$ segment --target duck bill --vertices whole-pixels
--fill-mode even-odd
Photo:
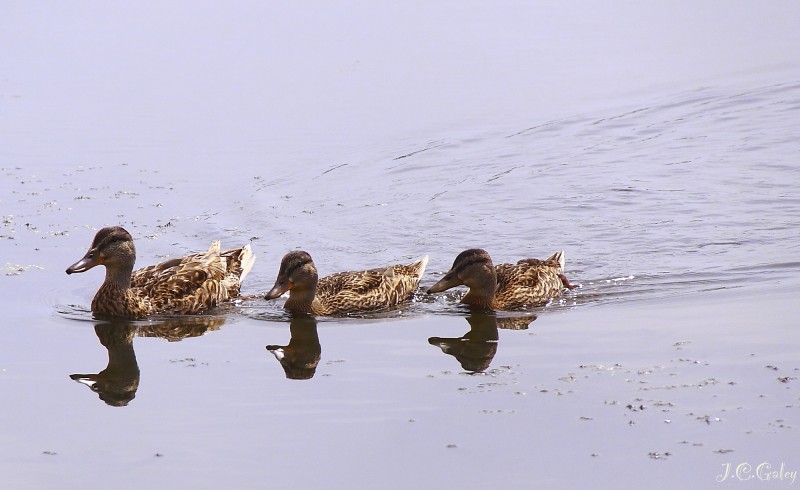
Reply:
[[[462,282],[455,276],[451,277],[447,275],[427,290],[428,295],[429,294],[442,292],[462,284]]]
[[[103,263],[101,258],[94,258],[90,257],[90,254],[88,254],[65,270],[67,274],[77,273],[81,273],[86,271],[94,267]]]
[[[91,387],[98,382],[98,374],[71,374],[70,377],[73,380],[81,384]]]
[[[279,279],[270,291],[265,294],[265,299],[274,299],[279,297],[291,289],[292,285],[291,281],[287,280],[283,281]]]
[[[273,345],[269,345],[265,348],[272,353],[278,361],[281,361],[285,356],[285,351],[283,346]]]
[[[454,339],[450,338],[432,337],[428,339],[429,344],[438,347],[445,353],[449,353],[453,350],[452,345]],[[455,339],[457,342],[461,339]]]

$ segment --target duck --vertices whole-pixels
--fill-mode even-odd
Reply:
[[[220,241],[213,241],[208,251],[173,259],[133,271],[136,255],[133,239],[129,232],[120,226],[100,228],[85,256],[65,270],[67,274],[83,273],[99,265],[105,266],[106,272],[105,280],[92,300],[91,309],[95,315],[117,318],[140,318],[155,314],[176,315],[200,314],[228,300],[238,297],[242,282],[252,268],[255,258],[249,244],[241,248],[220,252]]]
[[[272,289],[265,294],[265,299],[276,299],[289,290],[289,296],[284,305],[285,309],[296,314],[309,314],[319,316],[344,315],[391,308],[409,300],[418,287],[421,278],[428,262],[428,255],[408,265],[394,265],[362,271],[340,272],[319,279],[316,267],[309,253],[299,250],[287,253],[282,259],[276,281]]]
[[[530,258],[520,260],[515,264],[501,264],[494,266],[490,255],[484,249],[470,249],[462,252],[456,257],[450,270],[435,284],[427,290],[428,294],[439,293],[460,285],[465,285],[470,289],[460,301],[476,309],[493,310],[511,310],[531,306],[541,306],[560,296],[565,288],[573,289],[574,287],[563,274],[565,256],[562,250],[543,260]]]

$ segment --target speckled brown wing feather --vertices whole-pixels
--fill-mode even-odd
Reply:
[[[496,266],[498,285],[494,300],[497,309],[511,309],[545,304],[551,299],[561,295],[563,288],[563,284],[559,276],[563,272],[560,263],[556,260],[523,259],[516,264],[500,264]]]
[[[179,270],[184,263],[197,257],[203,256],[205,254],[194,254],[194,255],[172,259],[153,265],[144,267],[133,272],[131,278],[131,288],[147,288],[155,282],[159,282],[167,278],[175,271]]]
[[[190,269],[201,274],[210,252],[213,253],[214,244],[212,250],[183,257],[168,260],[155,265],[147,266],[132,272],[131,287],[138,288],[147,288],[155,282],[161,282],[167,280],[173,275]],[[223,259],[222,266],[227,276],[241,277],[245,275],[242,258],[243,249],[238,248],[222,252],[218,255]],[[201,276],[197,276],[196,280],[201,280]]]
[[[238,294],[239,288],[238,276],[241,272],[240,262],[232,259],[240,254],[240,249],[219,253],[219,242],[214,242],[209,251],[167,261],[141,269],[133,273],[130,294],[140,302],[149,305],[149,313],[174,313],[183,314],[200,313]]]
[[[227,299],[227,292],[219,286],[225,275],[225,262],[217,254],[210,251],[206,254],[199,254],[188,257],[176,264],[156,269],[150,276],[150,280],[140,288],[132,289],[135,295],[149,298],[154,311],[161,313],[200,313]]]
[[[420,273],[418,269],[403,265],[395,265],[388,267],[355,272],[341,272],[319,279],[315,301],[317,314],[340,314],[381,309],[395,306],[410,298],[419,283]]]
[[[226,261],[226,279],[223,283],[227,291],[229,298],[234,298],[239,296],[242,282],[252,267],[254,261],[254,257],[250,251],[249,246],[244,249],[241,248],[228,250],[220,253],[220,257]]]

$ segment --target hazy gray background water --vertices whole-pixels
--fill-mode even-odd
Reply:
[[[278,468],[315,468],[297,484],[420,486],[454,483],[446,475],[458,470],[461,486],[581,483],[589,473],[627,483],[678,472],[688,485],[712,486],[730,448],[739,462],[766,458],[800,468],[789,456],[798,397],[791,390],[798,366],[795,328],[800,214],[800,138],[800,8],[793,2],[681,2],[657,7],[633,2],[584,2],[572,5],[428,3],[370,6],[345,2],[221,6],[178,1],[138,7],[85,3],[46,6],[12,1],[0,21],[0,263],[5,317],[0,354],[3,432],[0,465],[17,487],[56,488],[65,474],[73,484],[100,486],[84,465],[98,462],[103,476],[122,473],[137,487],[159,480],[198,485],[292,483]],[[258,294],[272,285],[281,255],[293,247],[309,250],[323,274],[430,255],[428,285],[467,247],[484,247],[500,262],[566,250],[568,277],[584,286],[543,311],[527,332],[502,331],[489,377],[463,377],[459,364],[427,344],[427,337],[459,337],[470,329],[452,295],[420,301],[380,321],[322,321],[319,327],[323,358],[312,381],[290,382],[263,345],[287,343],[290,332],[279,304],[256,301],[220,313],[210,334],[176,343],[139,338],[134,341],[142,375],[136,397],[124,408],[110,408],[67,375],[102,370],[108,359],[85,310],[103,275],[97,271],[67,278],[62,270],[83,254],[97,227],[123,224],[135,236],[140,265],[206,247],[213,238],[231,246],[251,241],[259,259],[244,292]],[[620,369],[629,380],[656,374],[671,399],[652,399],[613,376]],[[589,369],[597,382],[569,390],[562,386],[575,372]],[[692,423],[665,423],[657,408],[667,404]],[[709,399],[670,391],[672,382],[714,393]],[[408,475],[386,459],[427,474],[427,481]],[[619,440],[630,421],[639,422],[627,445]],[[639,399],[649,419],[623,407]],[[674,454],[666,467],[647,453]],[[562,402],[533,393],[571,393]],[[739,408],[750,414],[742,419],[720,413]],[[706,414],[729,424],[697,423]],[[636,475],[618,479],[627,463]]]

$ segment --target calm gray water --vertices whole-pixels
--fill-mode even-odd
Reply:
[[[800,271],[800,137],[800,68],[795,55],[800,10],[794,3],[682,5],[685,10],[588,2],[580,9],[513,4],[501,8],[453,3],[407,7],[243,5],[229,9],[172,2],[135,11],[85,4],[40,9],[16,2],[2,21],[0,69],[0,260],[4,325],[0,330],[1,480],[8,488],[141,487],[260,488],[265,486],[530,488],[627,487],[637,486],[714,488],[729,465],[751,464],[755,484],[760,463],[786,468],[772,485],[789,484],[800,465],[796,449],[800,336],[796,328]],[[103,278],[100,270],[67,277],[63,270],[85,252],[97,228],[114,224],[125,226],[136,239],[139,266],[205,248],[216,238],[229,247],[251,242],[258,258],[243,293],[261,295],[272,285],[283,253],[299,247],[312,253],[321,274],[431,257],[422,286],[433,284],[464,248],[485,247],[497,263],[567,251],[567,277],[583,286],[543,309],[473,317],[457,304],[462,291],[416,300],[400,310],[358,318],[290,321],[278,301],[250,300],[201,318],[167,319],[108,325],[93,320],[87,306]],[[291,353],[281,366],[266,347]]]

